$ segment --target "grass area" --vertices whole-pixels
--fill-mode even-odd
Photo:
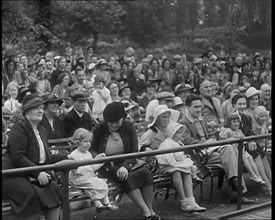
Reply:
[[[226,181],[225,181],[221,190],[216,189],[217,183],[214,179],[214,187],[213,198],[212,203],[209,204],[208,202],[210,187],[210,181],[208,178],[204,185],[204,191],[203,200],[200,205],[206,207],[207,211],[199,215],[189,214],[184,213],[180,211],[179,201],[171,194],[167,201],[162,197],[153,200],[153,205],[155,211],[166,219],[172,220],[187,219],[215,219],[224,214],[237,210],[237,204],[230,204],[229,193]],[[102,220],[113,219],[142,219],[141,213],[128,197],[124,195],[122,200],[119,205],[119,209],[115,212],[105,212],[97,214],[94,207],[87,209],[82,210],[75,212],[71,212],[71,220],[83,220],[98,219]],[[245,174],[245,180],[247,185],[248,191],[246,197],[252,199],[258,198],[258,202],[254,204],[256,205],[271,201],[271,198],[263,194],[261,187],[260,188],[258,184],[250,182],[248,174]],[[197,201],[199,201],[200,193],[199,187],[195,187],[194,194]],[[254,205],[242,205],[242,208],[252,207]]]

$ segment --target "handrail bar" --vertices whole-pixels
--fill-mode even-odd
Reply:
[[[70,169],[68,170],[74,169],[80,166],[96,164],[101,163],[105,163],[125,159],[137,158],[157,155],[177,152],[189,150],[194,149],[202,149],[208,147],[216,146],[220,146],[228,144],[237,143],[259,139],[270,138],[272,134],[267,134],[265,135],[261,135],[246,137],[241,139],[235,138],[230,140],[218,141],[212,143],[208,143],[188,145],[174,149],[169,149],[148,151],[131,153],[121,155],[109,156],[105,158],[95,159],[84,160],[80,161],[65,160],[54,164],[37,166],[35,167],[29,167],[10,169],[2,170],[2,176],[8,176],[16,174],[21,174],[31,172],[45,171],[52,170],[63,170]]]

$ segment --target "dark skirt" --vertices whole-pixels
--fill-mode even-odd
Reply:
[[[117,166],[113,166],[110,164],[105,164],[104,166],[99,169],[98,174],[99,172],[99,177],[104,178],[110,179],[115,182],[117,182],[122,185],[123,190],[124,190],[126,194],[135,189],[140,188],[147,185],[152,185],[153,183],[153,178],[151,173],[147,168],[146,166],[143,166],[134,170],[135,171],[129,171],[127,180],[121,181],[120,182],[117,176],[117,170],[121,167]]]
[[[63,197],[62,192],[59,186],[56,182],[52,181],[46,186],[38,186],[29,182],[28,178],[22,176],[20,177],[12,177],[2,178],[2,197],[9,200],[14,211],[18,216],[25,218],[29,217],[42,212],[44,210],[50,208],[58,207],[62,202]]]

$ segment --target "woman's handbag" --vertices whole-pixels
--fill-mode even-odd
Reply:
[[[135,170],[145,165],[147,163],[145,161],[140,159],[136,159],[136,162],[134,163],[132,168],[131,171]]]

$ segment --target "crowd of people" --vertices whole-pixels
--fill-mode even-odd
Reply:
[[[33,58],[21,52],[11,55],[2,57],[2,146],[7,146],[2,163],[3,169],[36,166],[52,163],[65,159],[76,160],[90,159],[141,151],[175,148],[198,143],[208,143],[235,138],[271,133],[271,78],[272,66],[271,53],[264,56],[257,52],[249,55],[240,53],[230,57],[222,47],[218,52],[208,47],[200,56],[188,60],[186,54],[169,57],[164,54],[160,57],[148,53],[139,60],[133,48],[127,48],[124,55],[120,57],[114,53],[101,55],[94,54],[93,47],[88,47],[85,53],[81,47],[65,47],[64,54],[59,54],[54,51],[49,51],[44,55],[36,54]],[[152,203],[153,193],[153,179],[151,173],[140,159],[127,159],[109,163],[80,167],[70,172],[70,184],[85,190],[95,204],[98,212],[105,210],[119,211],[118,207],[112,205],[109,200],[106,179],[110,179],[121,184],[123,189],[129,197],[138,207],[145,219],[156,220],[163,218],[154,212]],[[238,146],[234,144],[223,145],[192,151],[180,152],[156,156],[159,166],[157,172],[169,174],[180,201],[180,209],[184,212],[203,212],[207,209],[198,205],[194,199],[192,181],[203,181],[198,175],[197,161],[199,155],[207,156],[207,163],[219,164],[224,170],[232,193],[231,202],[236,202],[238,167]],[[21,219],[37,219],[42,211],[46,211],[46,219],[58,219],[62,198],[60,188],[48,172],[39,172],[13,177],[4,177],[2,181],[2,195],[11,201],[11,205]],[[246,143],[243,155],[243,163],[250,176],[250,180],[260,185],[265,193],[270,196],[272,192],[271,151],[271,140],[263,139]],[[47,140],[64,138],[71,137],[78,148],[71,153],[50,151]],[[243,177],[242,180],[242,203],[254,203],[243,195],[248,191]]]

